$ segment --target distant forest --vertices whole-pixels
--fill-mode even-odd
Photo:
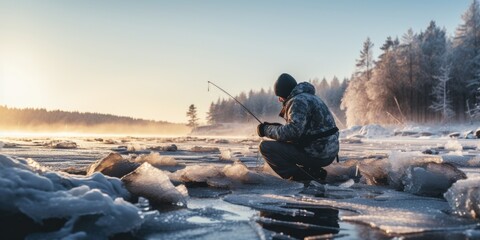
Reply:
[[[322,81],[314,80],[309,81],[315,85],[317,93],[327,104],[340,122],[345,123],[349,126],[370,124],[374,123],[383,124],[426,123],[470,122],[480,120],[480,6],[477,0],[474,0],[462,17],[463,22],[458,26],[453,37],[448,37],[445,28],[438,27],[432,20],[425,30],[416,34],[411,28],[400,38],[388,37],[380,48],[381,52],[378,59],[374,59],[373,50],[374,44],[367,38],[357,60],[355,73],[341,83],[335,78],[328,82],[324,79]],[[251,91],[247,94],[242,93],[236,97],[256,114],[267,117],[278,114],[280,107],[272,90]],[[207,117],[208,123],[235,122],[245,121],[246,115],[233,100],[219,100],[215,103],[211,103]]]
[[[254,91],[252,90],[247,93],[243,92],[234,97],[243,104],[258,117],[262,120],[268,121],[277,117],[281,109],[282,105],[271,89],[267,90],[262,89],[259,91]],[[348,79],[344,79],[341,83],[338,78],[334,77],[329,83],[324,77],[321,81],[317,78],[308,81],[315,86],[316,91],[316,95],[320,96],[324,102],[328,105],[331,110],[341,122],[345,122],[345,113],[340,108],[342,98],[348,83]],[[218,99],[216,103],[211,103],[209,110],[207,113],[207,120],[209,124],[223,123],[244,122],[252,120],[252,117],[247,114],[245,110],[232,99]]]
[[[139,119],[108,114],[71,112],[57,110],[53,111],[48,111],[44,109],[24,108],[26,109],[11,108],[0,105],[0,130],[22,131],[57,132],[61,131],[70,132],[100,133],[151,134],[167,134],[188,133],[191,129],[183,124],[177,124],[161,121],[156,121]]]

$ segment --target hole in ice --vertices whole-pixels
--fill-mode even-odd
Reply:
[[[329,234],[336,234],[340,232],[339,217],[339,210],[327,207],[323,208],[317,208],[305,208],[305,210],[314,214],[303,214],[294,216],[276,212],[264,211],[260,211],[257,221],[263,228],[277,233],[290,236],[295,238],[302,239],[311,236],[319,236]]]

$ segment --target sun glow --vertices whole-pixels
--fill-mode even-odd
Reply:
[[[9,51],[3,52],[0,61],[1,66],[0,79],[1,94],[0,99],[0,104],[21,107],[31,106],[33,102],[40,104],[38,100],[47,94],[43,91],[48,88],[48,86],[42,77],[42,68],[39,59],[33,54],[25,50],[13,49]],[[33,97],[36,101],[32,101]]]

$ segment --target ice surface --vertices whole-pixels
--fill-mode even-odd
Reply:
[[[133,194],[147,198],[152,204],[161,204],[168,203],[186,205],[185,195],[187,190],[183,187],[175,188],[166,173],[154,167],[148,163],[144,163],[134,171],[123,177],[122,178],[126,188]]]
[[[477,177],[458,181],[452,185],[452,186],[444,195],[450,206],[456,214],[473,218],[479,218],[480,214],[480,177]]]
[[[292,216],[312,214],[308,211],[297,209],[300,208],[311,208],[328,206],[333,208],[340,209],[351,210],[352,214],[340,216],[340,220],[355,222],[359,222],[380,229],[389,234],[404,234],[417,233],[429,231],[442,231],[458,229],[460,230],[475,227],[478,223],[467,219],[453,218],[444,212],[450,208],[445,201],[439,199],[420,197],[406,193],[380,188],[371,188],[374,197],[364,198],[358,198],[333,199],[302,196],[256,195],[230,195],[224,198],[226,201],[251,207],[257,209],[263,209]]]
[[[43,172],[30,166],[25,160],[17,160],[0,154],[0,211],[20,214],[24,214],[38,223],[51,218],[63,218],[67,220],[64,226],[56,232],[31,236],[35,238],[55,238],[72,237],[80,235],[88,235],[94,238],[105,238],[117,233],[130,231],[141,225],[143,221],[136,207],[120,198],[114,197],[127,194],[125,189],[121,190],[121,183],[118,179],[106,178],[98,174],[84,180],[80,177],[72,178],[68,175],[60,175],[53,172]],[[99,185],[105,185],[102,190],[94,188]],[[113,198],[105,192],[113,192]],[[89,219],[86,224],[85,219]]]
[[[116,153],[110,153],[109,155],[97,161],[89,166],[87,170],[87,175],[91,175],[95,172],[100,172],[106,175],[120,178],[136,169],[140,164],[138,163],[132,162],[128,160],[123,158],[120,154]]]
[[[159,168],[157,167],[166,166],[175,166],[177,165],[177,161],[173,157],[167,156],[162,156],[157,152],[151,152],[150,154],[146,155],[147,154],[142,154],[135,158],[135,162],[142,164],[142,163],[147,162],[153,166]]]

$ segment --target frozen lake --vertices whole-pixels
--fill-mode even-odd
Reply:
[[[253,173],[261,172],[260,181],[239,180],[241,184],[220,186],[207,182],[183,182],[188,190],[185,207],[169,205],[152,206],[142,197],[136,204],[144,221],[131,233],[114,235],[153,239],[293,239],[297,238],[322,239],[390,239],[397,236],[406,239],[428,238],[432,239],[471,238],[479,237],[478,221],[453,214],[448,202],[442,197],[427,197],[396,190],[390,186],[355,183],[348,178],[325,185],[314,183],[298,183],[280,180],[272,180],[263,173],[263,161],[257,149],[260,139],[183,137],[175,138],[133,137],[35,137],[23,138],[4,138],[0,139],[5,144],[0,153],[19,158],[30,158],[52,171],[64,171],[83,175],[89,165],[113,152],[120,153],[125,159],[156,151],[165,157],[173,157],[177,165],[159,167],[170,172],[185,170],[183,177],[193,173],[188,171],[193,165],[205,168],[220,169],[233,164],[238,159]],[[388,159],[392,151],[406,153],[432,151],[446,161],[467,163],[480,158],[479,139],[458,139],[453,141],[449,138],[403,137],[369,138],[342,140],[341,145],[339,168],[347,162],[377,162]],[[480,175],[480,169],[476,166],[460,163],[459,167],[470,179]],[[74,142],[78,147],[71,149],[52,148],[52,140]],[[176,151],[168,149],[173,143],[177,147]],[[18,228],[14,222],[4,226]],[[8,217],[3,216],[2,222],[8,222]],[[197,168],[198,174],[202,175],[202,168]],[[36,232],[32,229],[27,235]]]

